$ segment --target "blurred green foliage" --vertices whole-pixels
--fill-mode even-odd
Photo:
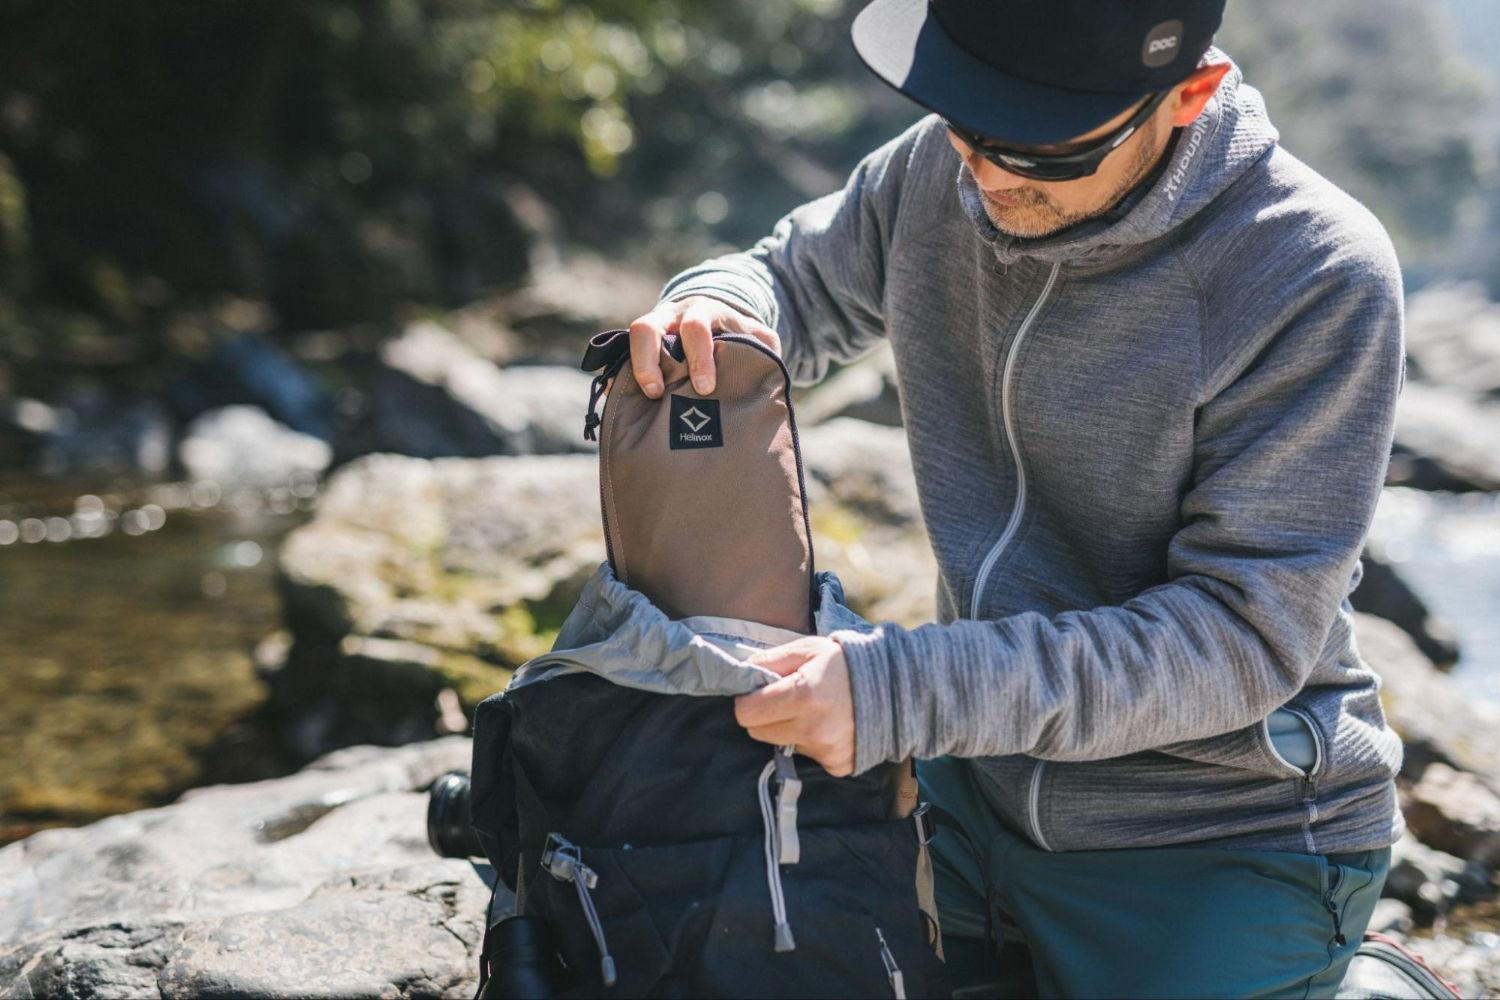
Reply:
[[[839,186],[857,159],[922,113],[865,72],[848,43],[848,26],[861,0],[227,0],[205,3],[8,0],[0,40],[0,392],[7,359],[103,363],[128,357],[148,364],[177,348],[167,332],[176,311],[227,293],[269,304],[274,327],[292,329],[386,321],[406,305],[447,308],[519,279],[548,243],[584,245],[659,274],[760,237],[785,210]],[[1464,117],[1479,99],[1474,77],[1458,67],[1434,17],[1440,0],[1232,0],[1221,42],[1266,94],[1287,146],[1370,204],[1391,228],[1409,262],[1443,242],[1484,171]]]

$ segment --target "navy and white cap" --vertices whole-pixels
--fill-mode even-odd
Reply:
[[[1179,84],[1196,68],[1221,23],[1225,0],[873,0],[856,18],[851,30],[855,50],[873,72],[912,100],[992,139],[1026,145],[1064,142],[1095,129],[1153,93]]]

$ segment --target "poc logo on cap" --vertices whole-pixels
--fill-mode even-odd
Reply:
[[[681,449],[723,447],[723,437],[719,400],[708,398],[695,399],[672,394],[670,404],[669,427],[669,449]]]
[[[1177,19],[1158,24],[1149,31],[1143,44],[1142,55],[1142,63],[1149,68],[1156,68],[1169,64],[1175,57],[1179,49],[1183,28],[1182,22]]]

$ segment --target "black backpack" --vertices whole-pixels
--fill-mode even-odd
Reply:
[[[847,609],[836,576],[813,571],[801,458],[785,366],[776,355],[746,336],[719,336],[717,393],[704,398],[692,390],[679,343],[670,337],[660,357],[666,389],[659,400],[646,399],[630,376],[625,330],[595,337],[583,367],[599,370],[586,428],[601,437],[601,505],[609,552],[563,625],[552,652],[522,666],[506,689],[476,709],[470,806],[473,826],[500,878],[516,895],[515,918],[490,928],[490,937],[515,943],[508,958],[495,958],[496,941],[487,939],[480,995],[747,996],[949,996],[926,853],[933,812],[918,806],[910,763],[885,765],[853,777],[833,778],[812,760],[754,740],[736,723],[732,697],[774,680],[770,672],[741,662],[751,652],[813,630],[870,626]],[[592,409],[613,377],[603,419]],[[527,963],[535,975],[513,976],[510,963]],[[690,502],[707,490],[717,496],[712,504]]]

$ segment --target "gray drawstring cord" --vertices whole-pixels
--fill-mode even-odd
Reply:
[[[795,950],[795,942],[788,921],[779,865],[783,863],[796,864],[800,856],[800,848],[796,828],[796,809],[801,787],[791,760],[791,747],[778,748],[761,773],[758,784],[758,792],[765,834],[765,859],[775,927],[774,948],[778,953]],[[772,804],[769,785],[773,774],[778,775],[779,787],[776,806]]]
[[[575,886],[581,906],[601,956],[601,971],[604,987],[615,986],[616,974],[614,960],[609,954],[602,926],[589,891],[597,885],[598,875],[582,862],[579,848],[556,833],[550,833],[541,860],[542,868],[559,881],[571,881]]]

